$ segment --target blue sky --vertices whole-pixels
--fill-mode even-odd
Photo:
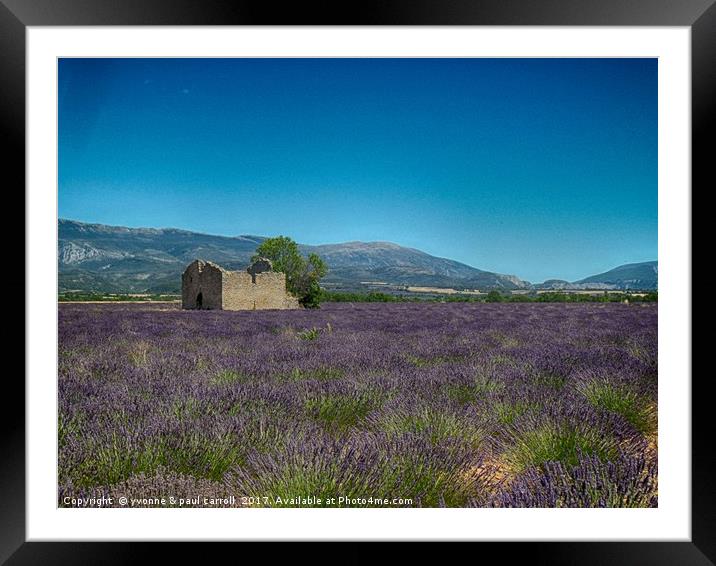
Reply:
[[[137,227],[174,227],[215,234],[289,235],[301,243],[316,244],[349,241],[390,241],[491,271],[514,274],[534,282],[550,278],[575,280],[625,263],[657,259],[657,59],[60,59],[59,64],[59,217],[83,221]]]

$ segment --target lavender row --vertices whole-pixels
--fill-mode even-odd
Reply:
[[[255,504],[280,504],[292,497],[344,495],[349,499],[370,496],[409,500],[411,506],[650,506],[656,504],[657,310],[655,305],[589,304],[328,304],[317,311],[268,311],[246,312],[184,311],[170,305],[62,304],[59,311],[59,467],[60,505],[68,495],[181,492],[259,497]]]

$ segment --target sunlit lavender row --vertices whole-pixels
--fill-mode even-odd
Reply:
[[[99,497],[115,506],[203,506],[642,507],[657,506],[657,305],[599,304],[372,303],[328,304],[317,310],[275,311],[183,311],[173,305],[61,304],[59,310],[59,506],[90,505]]]

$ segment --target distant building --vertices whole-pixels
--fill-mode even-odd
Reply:
[[[276,309],[299,309],[298,300],[287,292],[285,273],[273,272],[270,260],[261,258],[249,265],[246,271],[229,271],[214,263],[197,259],[187,266],[182,276],[182,309],[245,310]]]

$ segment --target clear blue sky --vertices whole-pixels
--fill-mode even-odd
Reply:
[[[63,218],[124,226],[174,227],[214,234],[288,235],[303,243],[314,244],[350,241],[391,241],[487,270],[515,274],[534,283],[549,278],[578,279],[624,263],[657,259],[657,59],[60,59],[59,68],[59,215]]]

